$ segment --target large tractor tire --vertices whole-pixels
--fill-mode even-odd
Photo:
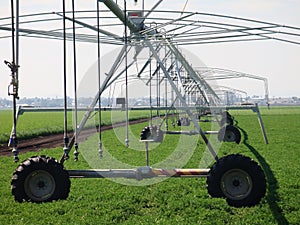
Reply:
[[[207,178],[207,185],[208,193],[213,197],[225,197],[228,204],[235,207],[250,207],[258,204],[265,195],[266,191],[266,181],[264,173],[260,166],[253,160],[251,158],[237,154],[226,156],[218,160],[212,167]]]
[[[58,162],[54,159],[50,157],[44,156],[35,156],[25,160],[18,166],[13,175],[11,182],[12,195],[13,195],[16,201],[20,202],[27,201],[40,203],[41,202],[49,202],[54,200],[63,199],[67,199],[70,189],[70,182],[68,172],[64,169],[63,165]]]

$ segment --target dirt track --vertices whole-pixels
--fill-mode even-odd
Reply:
[[[59,147],[63,147],[63,134],[61,133],[62,134],[57,134],[44,136],[40,136],[33,138],[25,140],[19,140],[18,148],[20,154],[23,153],[31,151],[38,151],[42,149],[52,148]],[[95,134],[96,130],[95,128],[91,128],[91,129],[82,130],[79,136],[79,142],[81,142],[85,140],[90,136],[94,134]],[[1,156],[6,155],[12,155],[11,151],[11,147],[6,146],[8,145],[2,145],[4,146],[0,146],[0,154]],[[114,126],[110,125],[104,126],[100,129],[103,131],[112,129],[114,127],[118,127],[125,126],[125,122],[121,123],[114,124]],[[150,119],[140,119],[138,120],[130,121],[129,123],[130,125],[145,122],[146,122]],[[69,133],[69,137],[72,137],[73,133]]]

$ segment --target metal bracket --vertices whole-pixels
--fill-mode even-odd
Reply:
[[[11,95],[15,97],[17,99],[19,99],[18,92],[18,86],[19,82],[17,76],[18,69],[20,66],[15,64],[14,62],[9,62],[5,60],[4,63],[10,68],[11,72],[11,76],[12,78],[10,84],[8,86],[8,95],[11,96]],[[11,89],[12,86],[12,91]]]

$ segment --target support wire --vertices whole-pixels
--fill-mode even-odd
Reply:
[[[100,93],[101,85],[101,63],[100,59],[101,55],[100,40],[100,31],[99,33],[100,27],[100,21],[99,6],[99,2],[100,1],[96,0],[97,4],[97,30],[98,28],[97,37],[97,59],[98,83],[98,90],[99,94],[98,99],[98,120],[99,144],[99,157],[101,158],[103,157],[102,140],[102,130],[101,125],[102,121],[101,108],[101,91]]]
[[[66,12],[65,7],[65,0],[62,1],[63,5],[63,82],[64,94],[63,92],[64,98],[64,146],[63,150],[64,152],[63,156],[60,161],[62,163],[69,158],[69,149],[70,151],[68,144],[69,144],[69,140],[67,128],[68,123],[67,122],[67,67],[66,69],[67,65],[66,59],[67,55],[66,48],[67,43],[66,42],[66,21],[65,16]]]
[[[128,64],[128,58],[127,54],[128,54],[127,48],[128,43],[127,34],[127,7],[126,0],[124,0],[124,13],[125,17],[124,26],[125,46],[125,83],[126,95],[125,99],[126,103],[125,102],[126,107],[125,112],[126,110],[126,134],[125,145],[128,149],[129,145],[129,120],[128,103],[128,72],[127,68]]]
[[[74,124],[75,130],[74,128],[75,136],[75,140],[74,149],[75,147],[74,154],[74,161],[78,161],[78,154],[79,156],[78,147],[79,147],[78,142],[78,107],[77,102],[78,104],[77,95],[77,69],[76,50],[76,41],[75,22],[75,0],[72,0],[72,23],[73,41],[73,55],[74,73],[74,106],[75,110],[74,114],[74,120],[75,118]]]

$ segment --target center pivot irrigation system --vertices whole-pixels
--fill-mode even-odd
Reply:
[[[268,143],[262,120],[257,105],[239,106],[227,106],[222,103],[218,88],[210,82],[219,79],[245,77],[264,80],[266,84],[266,101],[268,97],[267,84],[265,78],[226,70],[207,68],[195,68],[178,47],[185,45],[194,45],[271,39],[299,45],[299,28],[254,20],[213,14],[193,12],[158,10],[160,0],[149,10],[128,10],[124,0],[123,9],[112,0],[102,0],[96,1],[97,10],[83,11],[75,10],[75,1],[72,0],[72,11],[67,11],[63,0],[63,11],[59,12],[19,15],[19,1],[11,0],[11,17],[1,19],[0,30],[11,32],[13,58],[12,62],[5,62],[11,70],[11,82],[9,86],[9,93],[13,98],[13,110],[14,116],[13,127],[9,145],[13,147],[14,160],[18,162],[17,134],[16,130],[18,115],[27,109],[17,108],[19,82],[18,78],[19,68],[19,37],[26,37],[56,39],[63,41],[64,119],[64,142],[63,155],[59,161],[47,156],[35,156],[23,161],[14,172],[11,183],[12,193],[16,201],[45,202],[67,198],[70,190],[70,178],[130,178],[138,180],[161,177],[206,177],[208,192],[212,197],[225,197],[229,205],[239,207],[257,205],[266,193],[266,181],[264,173],[259,165],[250,158],[239,154],[229,155],[219,158],[216,150],[207,135],[217,134],[219,141],[240,142],[241,135],[238,129],[233,126],[233,119],[226,109],[250,109],[257,113],[262,130],[265,142]],[[98,112],[101,125],[101,110],[120,110],[112,107],[104,108],[101,104],[102,94],[116,84],[125,84],[125,97],[115,99],[117,104],[121,104],[126,113],[126,133],[125,146],[129,146],[128,128],[129,110],[149,110],[164,111],[162,118],[156,126],[150,117],[150,125],[142,130],[139,140],[145,144],[146,165],[133,169],[117,169],[65,170],[64,163],[69,157],[70,150],[74,147],[75,160],[78,160],[78,136],[93,112]],[[148,146],[153,142],[162,142],[166,134],[197,135],[202,139],[215,161],[211,168],[199,169],[162,169],[152,168],[149,164]],[[79,124],[77,114],[79,110],[77,102],[76,50],[76,42],[88,42],[97,44],[97,58],[98,90]],[[67,102],[67,41],[73,41],[74,71],[74,96],[75,128],[74,135],[69,139],[67,129],[67,111],[69,110]],[[129,107],[129,82],[142,81],[148,89],[151,101],[151,86],[156,86],[157,93],[156,106],[140,107]],[[104,44],[122,47],[115,57],[109,70],[105,71],[105,78],[101,80],[100,46]],[[178,118],[172,125],[194,127],[194,131],[176,131],[168,129],[168,116]],[[200,123],[207,120],[202,118],[210,118],[220,126],[220,131],[204,131]],[[58,23],[62,23],[62,29],[45,30],[45,23]],[[99,155],[101,159],[103,150],[102,145],[101,126],[99,126]],[[25,28],[29,24],[43,24],[42,29]],[[166,123],[165,129],[161,128],[163,123]],[[67,22],[73,25],[67,28]],[[161,101],[162,92],[165,96]],[[131,71],[136,66],[135,73]],[[10,23],[5,23],[10,18]],[[167,97],[170,92],[172,97]]]

